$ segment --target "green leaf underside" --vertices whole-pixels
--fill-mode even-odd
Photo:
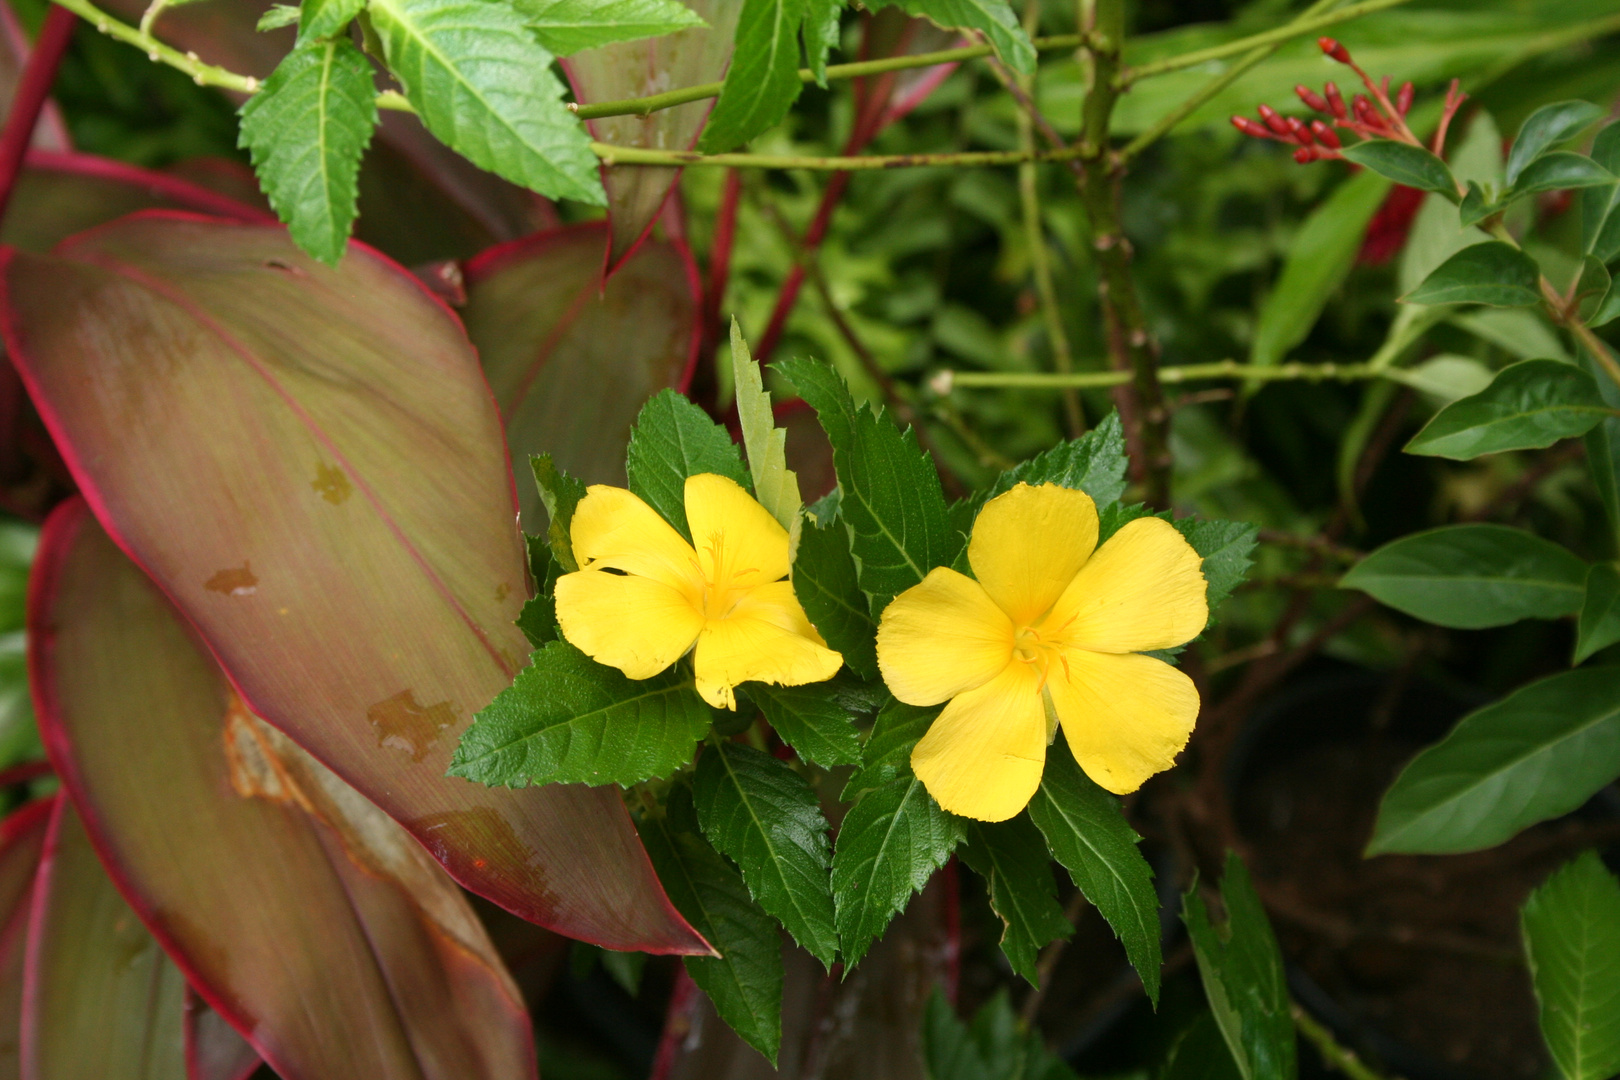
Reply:
[[[832,880],[839,937],[847,972],[864,956],[871,943],[949,857],[963,837],[963,822],[942,810],[914,776],[903,776],[865,794],[848,812],[841,825],[832,863]]]
[[[567,56],[579,51],[618,42],[657,36],[706,25],[696,13],[676,0],[607,0],[603,2],[588,0],[517,0],[514,6],[545,48],[557,56]]]
[[[805,779],[783,762],[750,747],[719,740],[705,748],[693,781],[694,802],[703,832],[716,849],[736,862],[756,904],[780,921],[798,943],[829,968],[837,955],[838,939],[829,882],[829,828],[818,801]]]
[[[1423,190],[1442,193],[1456,201],[1455,182],[1449,169],[1439,157],[1423,148],[1389,140],[1371,139],[1344,147],[1341,153],[1345,158],[1398,183]]]
[[[1538,109],[1525,120],[1509,152],[1505,168],[1505,182],[1511,186],[1517,183],[1521,174],[1531,163],[1554,146],[1572,137],[1582,129],[1603,116],[1603,108],[1584,101],[1572,100],[1549,104]]]
[[[704,153],[728,152],[776,125],[784,118],[801,91],[799,31],[806,17],[807,0],[744,0],[735,35],[735,50],[718,99],[697,145]]]
[[[334,266],[343,255],[357,210],[359,165],[377,122],[372,67],[363,54],[345,39],[299,45],[285,56],[259,92],[241,106],[240,145],[249,149],[260,184],[280,218],[287,223],[294,242],[317,259]]]
[[[736,403],[749,467],[757,499],[793,537],[799,532],[802,501],[797,475],[786,468],[785,444],[786,431],[776,426],[770,395],[764,389],[759,365],[751,357],[734,318],[731,329],[731,354]]]
[[[630,680],[615,669],[597,664],[566,641],[550,641],[491,704],[477,714],[454,753],[448,774],[490,785],[516,787],[543,783],[630,784],[668,775],[691,759],[696,742],[708,731],[712,715],[694,690],[690,677],[674,668],[646,680]]]
[[[876,680],[879,674],[875,648],[876,624],[859,584],[848,532],[842,520],[837,518],[819,523],[804,523],[792,573],[794,591],[807,616],[830,647],[841,654],[850,670],[866,680]]]
[[[1587,565],[1561,546],[1524,531],[1501,526],[1477,524],[1448,526],[1409,535],[1375,550],[1341,579],[1341,587],[1360,589],[1385,604],[1427,622],[1458,629],[1475,629],[1504,625],[1526,618],[1557,618],[1577,612],[1582,604]]]
[[[720,957],[686,957],[684,961],[691,979],[709,996],[722,1020],[774,1064],[779,1050],[783,969],[780,932],[774,920],[752,902],[742,877],[711,847],[698,830],[690,789],[683,784],[671,790],[664,817],[639,822],[640,836],[670,900],[685,919],[720,953]]]
[[[748,490],[751,484],[737,448],[723,427],[715,423],[697,404],[670,388],[649,399],[640,412],[631,435],[626,460],[629,488],[678,530],[690,543],[692,539],[684,508],[685,481],[690,476],[708,473],[726,476]]]
[[[1065,748],[1050,751],[1042,781],[1028,808],[1029,817],[1044,836],[1051,855],[1067,869],[1074,883],[1109,923],[1124,946],[1152,1001],[1157,1002],[1162,964],[1158,897],[1153,885],[1153,872],[1137,846],[1139,838],[1123,817],[1118,801],[1088,778]]]
[[[743,687],[748,698],[757,704],[774,730],[802,759],[827,769],[860,763],[861,747],[853,715],[838,701],[829,695],[825,683],[796,687],[782,687],[750,682]]]
[[[991,906],[1005,926],[1001,946],[1014,971],[1033,986],[1040,984],[1036,964],[1039,950],[1052,940],[1068,937],[1074,931],[1059,904],[1049,856],[1042,835],[1023,814],[1001,823],[966,822],[966,843],[960,856],[988,885]]]
[[[577,504],[587,495],[587,484],[568,475],[557,467],[550,454],[532,456],[530,460],[532,472],[548,517],[547,537],[553,556],[564,571],[573,572],[580,568],[572,552],[571,539],[571,523]]]
[[[1500,371],[1485,390],[1444,407],[1407,445],[1406,452],[1465,460],[1489,453],[1546,447],[1562,439],[1584,434],[1611,413],[1592,376],[1572,365],[1557,360],[1537,359],[1520,362]]]
[[[1595,851],[1588,851],[1560,869],[1530,896],[1521,913],[1521,925],[1545,1041],[1565,1080],[1606,1080],[1620,1071],[1620,885]]]
[[[1242,862],[1235,854],[1229,852],[1221,892],[1228,919],[1224,928],[1214,927],[1196,885],[1183,896],[1183,915],[1213,1014],[1244,1080],[1290,1080],[1297,1075],[1295,1035],[1280,951],[1267,917]]]
[[[1202,558],[1201,570],[1206,580],[1206,597],[1212,620],[1219,605],[1246,579],[1253,562],[1252,555],[1257,543],[1258,527],[1249,523],[1188,517],[1171,522]]]
[[[940,713],[942,706],[917,707],[890,698],[880,709],[862,750],[861,767],[852,774],[846,783],[840,798],[846,802],[862,791],[882,786],[899,777],[911,775],[910,756],[913,748]]]
[[[318,39],[332,37],[344,31],[366,6],[365,0],[304,0],[297,6],[299,29],[296,43],[300,46]]]
[[[1582,222],[1582,251],[1606,264],[1620,257],[1620,182],[1601,187],[1589,188],[1581,192]],[[1620,175],[1620,124],[1611,124],[1599,133],[1593,144],[1591,152],[1592,159],[1613,174]]]
[[[606,204],[596,160],[583,125],[563,107],[564,87],[551,70],[553,56],[540,45],[514,8],[479,0],[371,0],[368,11],[388,63],[425,126],[444,143],[480,167],[549,197],[573,199],[594,205]]]
[[[1578,620],[1578,637],[1572,663],[1579,664],[1596,652],[1620,640],[1620,572],[1613,563],[1596,563],[1591,568],[1586,579],[1584,599]]]
[[[1613,668],[1591,667],[1566,672],[1529,684],[1498,702],[1465,716],[1442,741],[1418,754],[1404,769],[1383,798],[1368,853],[1448,853],[1481,850],[1503,842],[1529,826],[1571,812],[1620,773],[1620,683]]]
[[[879,0],[869,6],[873,12],[889,6],[899,7],[909,15],[927,19],[943,29],[981,30],[1004,62],[1021,74],[1034,74],[1037,53],[1006,0]]]
[[[1402,299],[1407,302],[1426,305],[1466,303],[1477,303],[1504,307],[1531,306],[1540,302],[1539,268],[1530,256],[1509,244],[1499,241],[1489,241],[1464,248],[1441,264],[1414,290]]]
[[[930,456],[919,448],[914,431],[901,432],[883,414],[866,405],[856,406],[843,380],[829,364],[797,358],[775,365],[815,410],[832,446],[835,470],[842,493],[840,513],[851,529],[851,548],[859,563],[860,586],[872,599],[871,611],[879,613],[893,596],[918,583],[934,567],[946,564],[954,552],[940,479]]]

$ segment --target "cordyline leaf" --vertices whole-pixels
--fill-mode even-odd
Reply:
[[[526,566],[499,420],[470,348],[453,317],[398,268],[358,246],[336,271],[302,256],[279,229],[145,215],[79,237],[49,258],[13,253],[0,265],[3,337],[100,520],[196,627],[256,713],[271,720],[413,833],[459,881],[534,922],[615,948],[662,952],[704,948],[663,897],[617,795],[561,786],[514,792],[484,789],[442,775],[463,724],[509,684],[529,646],[513,622],[525,598]],[[116,437],[116,454],[97,448]]]
[[[9,114],[16,88],[32,45],[9,5],[0,9],[0,116]],[[46,100],[31,137],[30,146],[34,150],[63,151],[71,149],[71,141],[59,110],[54,101]]]
[[[41,858],[54,800],[37,800],[15,811],[0,822],[0,1076],[15,1077],[20,1075],[21,1016],[28,933],[32,903],[32,892]]]
[[[220,671],[158,589],[113,545],[80,499],[64,504],[48,521],[32,601],[33,666],[45,739],[64,784],[129,904],[182,965],[197,988],[286,1080],[315,1080],[338,1075],[439,1080],[535,1076],[529,1022],[520,997],[463,894],[421,846],[372,804],[244,707]]]
[[[191,988],[186,995],[184,1023],[188,1080],[247,1080],[264,1064],[257,1051]]]
[[[764,390],[760,366],[751,356],[734,317],[731,327],[731,356],[735,396],[747,459],[757,499],[788,532],[790,537],[790,561],[797,550],[802,521],[802,501],[797,476],[786,467],[785,443],[786,431],[775,426],[770,395]]]
[[[548,518],[523,464],[531,455],[548,454],[555,467],[585,483],[625,484],[624,459],[632,425],[645,400],[661,389],[681,386],[695,360],[698,343],[696,270],[685,247],[663,242],[645,244],[604,287],[599,256],[608,231],[600,222],[554,230],[491,250],[466,265],[467,301],[460,313],[478,353],[504,421],[509,448],[520,475],[518,487],[523,526],[531,535],[545,531]]]

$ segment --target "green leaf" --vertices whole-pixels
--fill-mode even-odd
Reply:
[[[1456,182],[1446,164],[1437,156],[1426,149],[1401,142],[1382,139],[1370,139],[1343,147],[1343,157],[1397,183],[1422,190],[1440,193],[1453,201],[1457,199]]]
[[[712,716],[693,688],[691,677],[674,668],[646,680],[629,680],[616,669],[597,664],[564,640],[549,642],[490,705],[478,712],[454,753],[448,774],[494,786],[518,787],[546,783],[631,784],[668,775],[692,758],[695,744],[708,730]]]
[[[1593,565],[1587,575],[1584,597],[1578,620],[1578,634],[1572,664],[1578,665],[1598,651],[1620,640],[1620,572],[1613,563],[1600,562]]]
[[[298,22],[300,17],[300,9],[298,5],[275,3],[270,6],[259,19],[255,26],[255,32],[266,32],[282,28]]]
[[[1586,188],[1581,195],[1582,217],[1582,251],[1607,264],[1620,255],[1620,181],[1604,187]],[[1620,176],[1620,124],[1610,124],[1601,131],[1594,141],[1591,152],[1592,159],[1611,173]]]
[[[1521,923],[1544,1039],[1565,1080],[1606,1080],[1620,1071],[1620,883],[1607,869],[1597,852],[1590,850],[1564,866],[1530,896],[1521,912]]]
[[[1571,812],[1620,773],[1620,684],[1612,667],[1580,668],[1531,683],[1498,702],[1468,715],[1439,743],[1423,751],[1407,765],[1383,799],[1368,854],[1465,852],[1496,846],[1530,825]]]
[[[1572,100],[1550,104],[1539,108],[1525,120],[1509,152],[1504,179],[1509,186],[1515,185],[1528,166],[1553,146],[1567,140],[1604,115],[1604,108],[1584,101]]]
[[[922,1059],[929,1080],[1076,1080],[1074,1072],[1047,1049],[1039,1030],[1026,1030],[1010,1004],[1006,990],[1001,988],[978,1012],[970,1025],[959,1019],[937,984],[925,1007],[921,1036]]]
[[[1613,413],[1602,397],[1592,377],[1575,366],[1557,360],[1541,359],[1523,361],[1501,370],[1484,390],[1446,406],[1406,445],[1405,452],[1467,461],[1489,453],[1546,447],[1563,439],[1582,435]]]
[[[366,7],[365,0],[302,0],[299,6],[297,44],[302,46],[320,39],[334,37],[341,34]]]
[[[843,380],[829,364],[797,358],[775,365],[815,410],[832,446],[834,463],[842,494],[840,512],[851,531],[851,550],[858,561],[860,586],[872,597],[872,612],[880,612],[890,598],[922,580],[932,568],[946,564],[954,552],[940,478],[930,456],[919,448],[914,431],[901,432],[885,416],[868,405],[856,406]]]
[[[1529,306],[1540,302],[1539,283],[1540,269],[1529,255],[1505,242],[1490,241],[1464,248],[1441,265],[1414,290],[1402,299],[1407,302],[1426,305],[1464,303],[1478,303],[1506,307]]]
[[[1467,184],[1467,190],[1458,207],[1459,224],[1465,228],[1475,225],[1502,209],[1502,203],[1487,198],[1478,181],[1469,180]]]
[[[1137,846],[1140,839],[1124,818],[1117,799],[1087,778],[1066,748],[1053,748],[1048,755],[1042,782],[1028,808],[1030,818],[1040,830],[1053,857],[1066,868],[1075,884],[1102,915],[1122,942],[1152,1001],[1158,1002],[1162,963],[1158,898],[1153,885],[1153,872]]]
[[[806,0],[806,13],[803,31],[808,63],[819,87],[827,88],[826,70],[827,60],[830,51],[838,45],[842,13],[845,5],[842,0]]]
[[[668,896],[679,912],[721,955],[714,957],[685,957],[686,969],[693,980],[709,997],[722,1019],[775,1066],[781,1038],[781,1003],[784,972],[780,933],[774,920],[754,904],[740,875],[710,846],[698,829],[690,788],[681,783],[670,791],[664,817],[644,818],[638,825],[642,840]]]
[[[786,430],[776,427],[770,395],[764,390],[759,364],[752,359],[735,317],[731,329],[731,355],[736,401],[745,449],[757,499],[790,534],[790,550],[796,552],[802,523],[802,501],[797,475],[786,468],[785,444]]]
[[[891,697],[880,709],[862,750],[861,767],[850,776],[840,796],[842,800],[849,801],[862,791],[883,786],[899,777],[911,775],[910,759],[911,751],[940,713],[942,706],[919,707],[906,704]]]
[[[1439,354],[1408,368],[1394,368],[1386,370],[1388,377],[1417,391],[1437,407],[1443,407],[1463,398],[1480,392],[1490,385],[1495,373],[1481,361],[1472,357],[1453,354]]]
[[[707,24],[695,12],[677,0],[516,0],[514,5],[543,47],[559,57],[613,43],[663,35]]]
[[[1063,442],[1003,472],[980,499],[978,505],[1009,490],[1021,482],[1036,486],[1047,483],[1086,492],[1099,507],[1118,501],[1125,491],[1128,462],[1122,428],[1117,411],[1111,411],[1101,422],[1080,438]]]
[[[1035,49],[1006,0],[877,0],[868,7],[874,12],[888,6],[898,7],[913,17],[925,18],[944,29],[978,30],[984,34],[1000,58],[1020,74],[1034,74],[1036,65]]]
[[[801,91],[799,31],[807,13],[807,0],[744,0],[736,31],[732,64],[725,77],[720,95],[698,142],[698,149],[705,153],[728,152],[781,122]]]
[[[1546,191],[1593,188],[1615,183],[1616,176],[1585,155],[1566,151],[1547,153],[1526,167],[1511,191],[1511,197],[1515,198]]]
[[[571,539],[571,523],[577,504],[587,495],[587,484],[570,476],[558,468],[549,453],[530,457],[531,469],[548,517],[547,536],[553,556],[565,572],[574,572],[580,568],[572,552]]]
[[[1056,885],[1051,871],[1050,858],[1040,833],[1023,814],[1001,823],[966,822],[966,843],[960,856],[988,885],[991,907],[1004,923],[1001,946],[1014,971],[1034,986],[1040,985],[1036,964],[1039,950],[1050,941],[1068,937],[1074,931],[1057,900]]]
[[[554,597],[548,594],[541,593],[525,602],[516,622],[531,645],[537,649],[558,638]]]
[[[249,149],[261,187],[300,248],[329,265],[335,265],[343,255],[357,211],[357,178],[362,157],[378,120],[372,68],[365,56],[347,40],[339,39],[298,46],[286,55],[259,91],[242,105],[239,145]]]
[[[568,198],[599,206],[605,203],[597,161],[583,125],[563,107],[564,87],[551,70],[553,58],[537,41],[513,7],[481,0],[370,0],[368,13],[390,67],[428,131],[476,165],[551,198]]]
[[[850,670],[866,680],[878,678],[875,644],[876,625],[858,580],[848,531],[841,520],[834,518],[823,522],[807,523],[801,532],[799,548],[793,564],[792,579],[795,593],[810,620],[831,648],[839,652]]]
[[[947,860],[963,836],[963,821],[943,811],[914,776],[901,776],[866,794],[849,810],[841,824],[832,863],[832,879],[838,931],[846,969],[853,967],[906,903]]]
[[[1249,523],[1195,518],[1190,517],[1171,522],[1203,559],[1201,570],[1207,582],[1206,597],[1212,621],[1217,608],[1247,576],[1257,542],[1258,526]]]
[[[1212,1012],[1205,1009],[1176,1038],[1169,1048],[1163,1068],[1156,1076],[1156,1080],[1243,1080],[1226,1044],[1221,1029]]]
[[[1296,1041],[1281,953],[1268,919],[1240,858],[1229,852],[1221,892],[1228,919],[1223,927],[1214,927],[1196,885],[1183,896],[1183,914],[1210,1006],[1243,1080],[1292,1080],[1297,1074]]]
[[[838,941],[829,882],[829,828],[815,794],[803,777],[783,762],[750,747],[724,741],[711,742],[700,759],[693,783],[695,806],[704,834],[717,849],[738,864],[756,904],[780,921],[798,943],[829,968],[837,955]]]
[[[1442,527],[1405,536],[1372,552],[1341,579],[1340,587],[1360,589],[1385,604],[1427,622],[1458,629],[1476,629],[1504,625],[1526,618],[1556,618],[1576,612],[1581,605],[1587,565],[1562,546],[1524,531],[1496,525],[1470,524]]]
[[[1589,326],[1601,325],[1612,317],[1607,310],[1615,306],[1615,298],[1611,296],[1612,278],[1604,264],[1592,255],[1585,255],[1582,261],[1582,270],[1575,288],[1578,318]]]
[[[726,476],[748,489],[750,482],[737,448],[724,428],[710,419],[699,406],[675,390],[665,389],[647,401],[637,418],[625,459],[629,488],[675,527],[690,542],[691,537],[684,506],[685,481],[690,476],[707,473]]]
[[[829,770],[838,766],[858,764],[861,758],[861,749],[853,714],[838,699],[832,685],[824,683],[792,687],[773,686],[761,683],[750,683],[743,686],[748,698],[758,705],[777,734],[804,760]]]

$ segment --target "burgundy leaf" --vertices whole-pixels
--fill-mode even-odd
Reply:
[[[188,1080],[246,1080],[262,1065],[262,1059],[249,1043],[189,987],[185,1002],[184,1029]]]
[[[9,4],[0,4],[0,117],[4,117],[9,111],[30,47],[29,39],[17,21]],[[71,141],[59,111],[53,102],[47,101],[32,133],[31,146],[44,150],[65,151],[71,149]]]

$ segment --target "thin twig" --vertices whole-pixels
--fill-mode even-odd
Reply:
[[[1159,368],[1158,377],[1162,383],[1179,383],[1232,378],[1255,382],[1290,381],[1355,381],[1379,378],[1399,379],[1388,371],[1365,363],[1349,364],[1292,362],[1260,368],[1231,358],[1219,361]],[[1037,372],[965,372],[946,369],[935,374],[930,381],[943,389],[988,387],[1037,389],[1096,388],[1117,386],[1132,381],[1130,371],[1095,371],[1060,374]]]
[[[1315,1047],[1327,1066],[1340,1072],[1352,1080],[1393,1080],[1371,1069],[1352,1051],[1339,1044],[1331,1032],[1308,1014],[1298,1003],[1291,1004],[1291,1012],[1296,1029]]]

